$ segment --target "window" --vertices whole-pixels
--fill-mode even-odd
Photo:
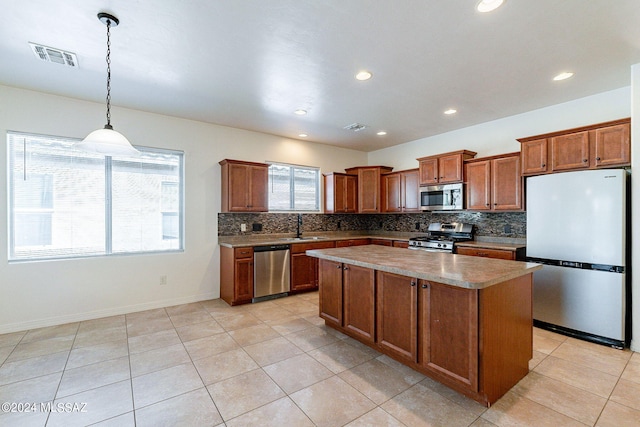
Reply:
[[[320,207],[319,201],[320,175],[319,168],[284,164],[278,164],[274,163],[269,165],[269,211],[319,211]]]
[[[138,157],[106,157],[74,149],[75,140],[56,137],[8,132],[9,259],[17,261],[150,252],[177,251],[183,249],[183,152],[136,147],[142,154]]]

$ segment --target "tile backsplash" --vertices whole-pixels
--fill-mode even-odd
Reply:
[[[450,213],[440,212],[430,212],[406,214],[340,214],[302,213],[303,222],[302,231],[307,233],[333,231],[366,231],[426,232],[428,224],[434,222],[465,222],[474,224],[476,228],[476,236],[491,237],[526,238],[526,212],[491,213],[463,211]],[[218,235],[223,236],[281,233],[296,233],[298,214],[294,213],[218,213]],[[246,224],[246,232],[241,232],[241,224]]]

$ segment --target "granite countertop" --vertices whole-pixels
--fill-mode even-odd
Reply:
[[[443,253],[420,251],[411,251],[406,249],[375,245],[313,250],[306,251],[307,255],[332,261],[347,263],[363,267],[442,283],[469,289],[481,289],[531,273],[543,267],[539,264]]]
[[[273,234],[230,236],[218,236],[218,245],[231,248],[257,246],[264,245],[285,244],[308,243],[327,241],[348,240],[362,238],[369,238],[391,240],[401,240],[408,241],[410,237],[425,235],[425,233],[391,232],[375,232],[360,231],[356,232],[337,232],[315,233],[303,233],[303,240],[294,240],[294,234]]]

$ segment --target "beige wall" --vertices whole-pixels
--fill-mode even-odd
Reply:
[[[338,171],[350,166],[366,164],[366,153],[294,140],[248,131],[114,107],[112,111],[112,124],[136,145],[182,150],[185,154],[185,183],[186,237],[184,254],[135,255],[11,264],[7,263],[7,149],[0,150],[0,234],[3,238],[0,247],[0,333],[122,313],[219,297],[219,251],[217,243],[217,215],[220,210],[220,160],[227,158],[255,161],[279,161],[320,167],[323,172]],[[7,130],[80,138],[104,125],[104,105],[8,87],[0,86],[0,133],[4,139]],[[167,275],[169,285],[160,287],[160,275]]]
[[[632,191],[632,200],[631,204],[632,212],[631,225],[632,229],[629,235],[632,239],[632,254],[634,254],[631,267],[635,274],[632,278],[632,294],[633,320],[632,327],[633,335],[631,344],[631,348],[635,351],[640,351],[640,224],[640,190],[640,174],[636,173],[632,173],[631,185]],[[632,119],[631,128],[632,152],[632,171],[640,171],[640,64],[635,64],[631,70],[631,115]]]

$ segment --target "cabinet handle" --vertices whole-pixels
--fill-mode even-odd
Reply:
[[[421,288],[423,289],[427,289],[428,287],[428,285],[426,284],[422,284]]]
[[[584,163],[588,162],[588,159],[583,159],[583,161]]]
[[[342,269],[346,271],[347,270],[349,270],[349,268],[350,267],[346,266]]]
[[[543,163],[542,162],[541,167],[546,167],[546,165],[547,164]]]
[[[415,281],[411,281],[410,284],[412,287],[415,286],[416,286],[416,282]]]
[[[490,207],[490,204],[488,203],[487,202],[486,207]]]
[[[339,263],[339,266],[338,264],[336,268],[338,269],[342,269],[342,267]]]
[[[499,204],[495,203],[494,202],[494,206],[497,206]]]
[[[600,157],[596,157],[596,160],[599,161],[602,159]]]

